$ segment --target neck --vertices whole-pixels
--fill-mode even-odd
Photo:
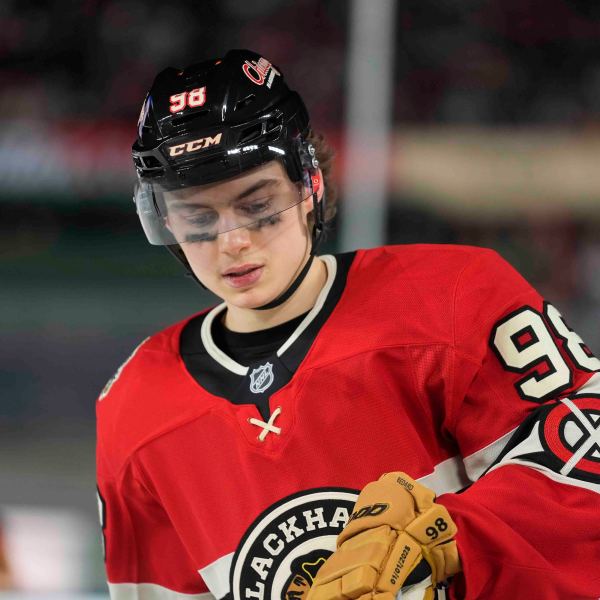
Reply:
[[[228,305],[224,318],[224,324],[229,330],[237,332],[252,332],[276,326],[292,319],[310,310],[314,305],[318,296],[327,281],[327,269],[325,263],[316,256],[307,275],[302,283],[296,291],[286,302],[272,309],[260,311]]]

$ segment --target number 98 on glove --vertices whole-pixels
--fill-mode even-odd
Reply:
[[[399,597],[405,599],[418,597],[428,600],[435,598],[434,586],[461,570],[455,538],[457,529],[445,507],[435,503],[435,493],[400,471],[383,475],[379,480],[367,484],[360,494],[348,523],[338,537],[336,550],[320,568],[306,600],[394,600],[402,588],[407,593]],[[426,590],[415,595],[422,585],[416,585],[412,594],[409,587],[426,579],[429,583]]]

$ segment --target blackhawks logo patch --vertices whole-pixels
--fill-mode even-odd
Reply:
[[[283,499],[263,512],[248,529],[233,559],[230,575],[231,597],[235,600],[304,600],[318,570],[335,548],[336,538],[348,521],[358,495],[357,491],[340,488],[320,488],[305,491]]]

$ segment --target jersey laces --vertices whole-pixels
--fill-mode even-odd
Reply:
[[[262,428],[262,430],[258,436],[259,441],[263,442],[266,438],[269,433],[273,433],[277,435],[281,435],[281,428],[274,425],[275,419],[280,415],[281,411],[281,407],[277,407],[266,422],[254,417],[248,419],[248,422],[254,425]]]

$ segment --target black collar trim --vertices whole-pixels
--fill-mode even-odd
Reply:
[[[291,335],[271,357],[249,365],[239,364],[217,347],[211,335],[212,324],[226,307],[224,303],[217,306],[210,311],[193,318],[182,329],[180,340],[180,352],[186,369],[202,388],[235,404],[256,404],[263,418],[267,419],[270,413],[268,401],[271,395],[290,381],[323,326],[337,305],[345,287],[348,273],[356,253],[352,252],[334,256],[327,255],[320,258],[325,261],[328,272],[327,281],[314,306]],[[263,379],[272,379],[272,383],[262,389],[256,382],[259,376]]]

